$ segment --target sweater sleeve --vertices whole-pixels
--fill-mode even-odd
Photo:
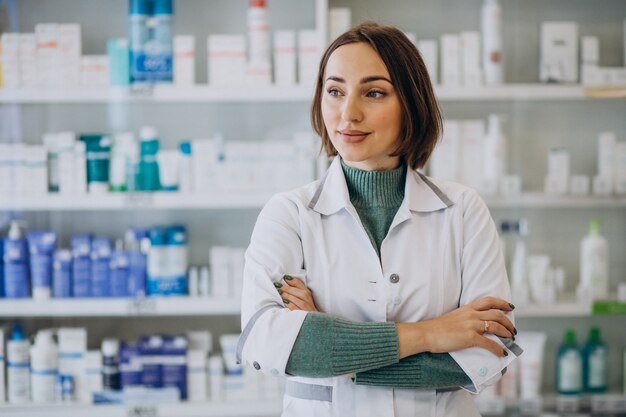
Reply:
[[[432,389],[457,387],[466,383],[470,380],[448,354],[421,353],[398,361],[397,334],[394,323],[360,323],[339,319],[320,313],[309,313],[305,319],[295,342],[287,363],[286,372],[292,375],[311,377],[328,377],[356,373],[355,383],[362,385],[388,386],[402,388],[413,388]]]

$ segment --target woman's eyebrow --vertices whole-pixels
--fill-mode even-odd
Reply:
[[[392,84],[391,80],[383,76],[377,75],[373,75],[375,76],[371,76],[363,77],[360,81],[360,83],[363,84],[371,82],[380,80],[385,81],[391,84]],[[337,76],[330,76],[326,79],[326,83],[328,81],[333,81],[341,83],[345,83],[345,79],[342,78]]]

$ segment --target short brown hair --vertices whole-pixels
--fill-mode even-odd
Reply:
[[[397,28],[370,22],[364,22],[352,28],[335,39],[322,56],[319,68],[311,111],[311,121],[314,131],[322,137],[322,147],[330,157],[338,154],[331,142],[323,120],[321,109],[325,69],[330,56],[338,48],[344,45],[362,42],[370,45],[381,58],[388,71],[401,104],[402,114],[402,123],[401,130],[403,134],[393,156],[400,156],[412,169],[421,168],[425,165],[437,143],[443,129],[441,112],[425,65],[419,52],[413,43]]]

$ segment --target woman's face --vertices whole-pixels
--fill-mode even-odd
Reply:
[[[383,61],[371,46],[365,43],[352,43],[337,48],[330,56],[325,70],[321,106],[324,123],[332,143],[347,165],[356,168],[366,170],[388,170],[396,168],[399,163],[399,157],[389,156],[396,148],[400,132],[402,115],[400,101],[391,82],[391,78]]]

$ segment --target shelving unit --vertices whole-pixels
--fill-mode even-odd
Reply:
[[[127,102],[132,103],[178,103],[281,102],[310,102],[313,92],[313,87],[298,85],[290,87],[274,86],[263,87],[249,86],[227,88],[199,85],[191,87],[179,87],[164,85],[158,85],[151,89],[135,90],[124,87],[50,89],[0,89],[0,103],[31,104],[109,103]],[[595,98],[625,98],[626,94],[623,88],[586,88],[580,85],[516,84],[505,84],[501,86],[461,87],[435,86],[436,94],[441,101],[491,101],[514,100],[540,101],[551,100],[585,100]]]
[[[243,416],[254,417],[263,417],[279,415],[281,411],[281,400],[242,400],[238,401],[193,403],[181,403],[150,405],[81,405],[77,404],[41,405],[30,405],[0,406],[0,415],[9,415],[13,417],[27,416],[56,417],[98,417],[239,417]]]

